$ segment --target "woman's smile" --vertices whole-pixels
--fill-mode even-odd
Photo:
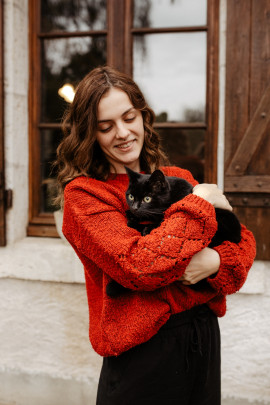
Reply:
[[[135,140],[131,140],[127,142],[116,145],[115,147],[120,149],[121,150],[125,151],[125,152],[130,150],[136,140],[134,139]]]

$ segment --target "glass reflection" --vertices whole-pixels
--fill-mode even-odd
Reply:
[[[173,27],[206,25],[207,19],[207,0],[134,0],[134,27]]]
[[[162,34],[143,35],[145,36],[134,35],[133,58],[133,76],[135,80],[140,86],[150,105],[154,110],[157,115],[163,114],[163,121],[182,121],[180,122],[190,121],[188,114],[189,109],[198,112],[196,121],[204,121],[205,113],[206,87],[206,50],[207,48],[205,32],[194,33]]]
[[[62,131],[57,129],[51,130],[47,129],[40,132],[41,142],[41,206],[40,208],[41,212],[53,212],[56,208],[53,204],[53,199],[57,196],[56,180],[55,182],[56,174],[52,170],[52,164],[56,157],[56,150],[59,144],[62,137]]]
[[[68,0],[70,1],[62,0],[41,0],[41,28],[43,32],[58,31],[66,31],[70,32],[79,31],[93,30],[106,29],[106,0]]]
[[[102,37],[87,37],[79,38],[75,38],[44,40],[42,51],[43,55],[42,72],[42,105],[41,118],[42,122],[51,122],[60,121],[65,110],[67,103],[58,93],[58,90],[66,84],[73,85],[75,88],[78,83],[89,71],[95,67],[106,63],[106,39]]]
[[[201,184],[204,180],[205,145],[205,130],[195,129],[166,128],[168,129],[157,129],[162,139],[162,145],[169,158],[170,164],[184,168],[190,171],[195,179]]]

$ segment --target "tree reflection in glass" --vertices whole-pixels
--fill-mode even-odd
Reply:
[[[138,0],[134,0],[134,27],[170,27],[206,25],[207,11],[207,0]]]
[[[192,129],[170,128],[164,129],[157,129],[161,137],[163,147],[169,158],[171,164],[184,168],[190,171],[196,180],[201,183],[204,181],[205,146],[205,130],[201,129]]]
[[[41,28],[43,32],[58,31],[69,31],[67,32],[80,31],[97,30],[106,28],[106,0],[41,0],[41,7],[42,16],[41,23]]]
[[[92,69],[98,65],[106,64],[106,39],[102,37],[72,37],[74,38],[45,40],[44,39],[43,44],[42,89],[42,109],[41,116],[42,122],[51,122],[60,121],[66,107],[66,103],[63,98],[59,96],[58,91],[64,84],[71,84],[75,87],[80,80]]]

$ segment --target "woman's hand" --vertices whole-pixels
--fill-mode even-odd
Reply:
[[[194,194],[206,200],[210,203],[216,208],[222,208],[227,210],[232,211],[232,208],[222,191],[222,190],[218,188],[216,184],[212,184],[202,183],[204,184],[199,184],[194,187],[193,190],[193,194]]]
[[[201,251],[195,254],[192,258],[183,275],[179,280],[186,285],[195,284],[201,280],[210,276],[214,274],[218,271],[220,264],[220,258],[218,253],[214,250],[210,248],[206,247]]]

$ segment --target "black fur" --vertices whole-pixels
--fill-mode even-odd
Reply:
[[[165,176],[159,169],[150,174],[142,174],[135,172],[128,168],[126,169],[130,181],[129,186],[126,192],[126,199],[130,209],[126,211],[128,222],[128,226],[137,230],[144,236],[148,234],[160,225],[163,219],[165,210],[169,208],[174,203],[180,200],[192,192],[193,186],[188,182],[182,178]],[[208,247],[218,246],[225,241],[230,241],[235,243],[239,243],[241,239],[241,226],[236,216],[230,211],[223,209],[215,208],[218,225],[217,231]],[[113,280],[107,286],[106,292],[110,297],[117,296],[128,290]],[[148,220],[150,223],[145,224]]]

